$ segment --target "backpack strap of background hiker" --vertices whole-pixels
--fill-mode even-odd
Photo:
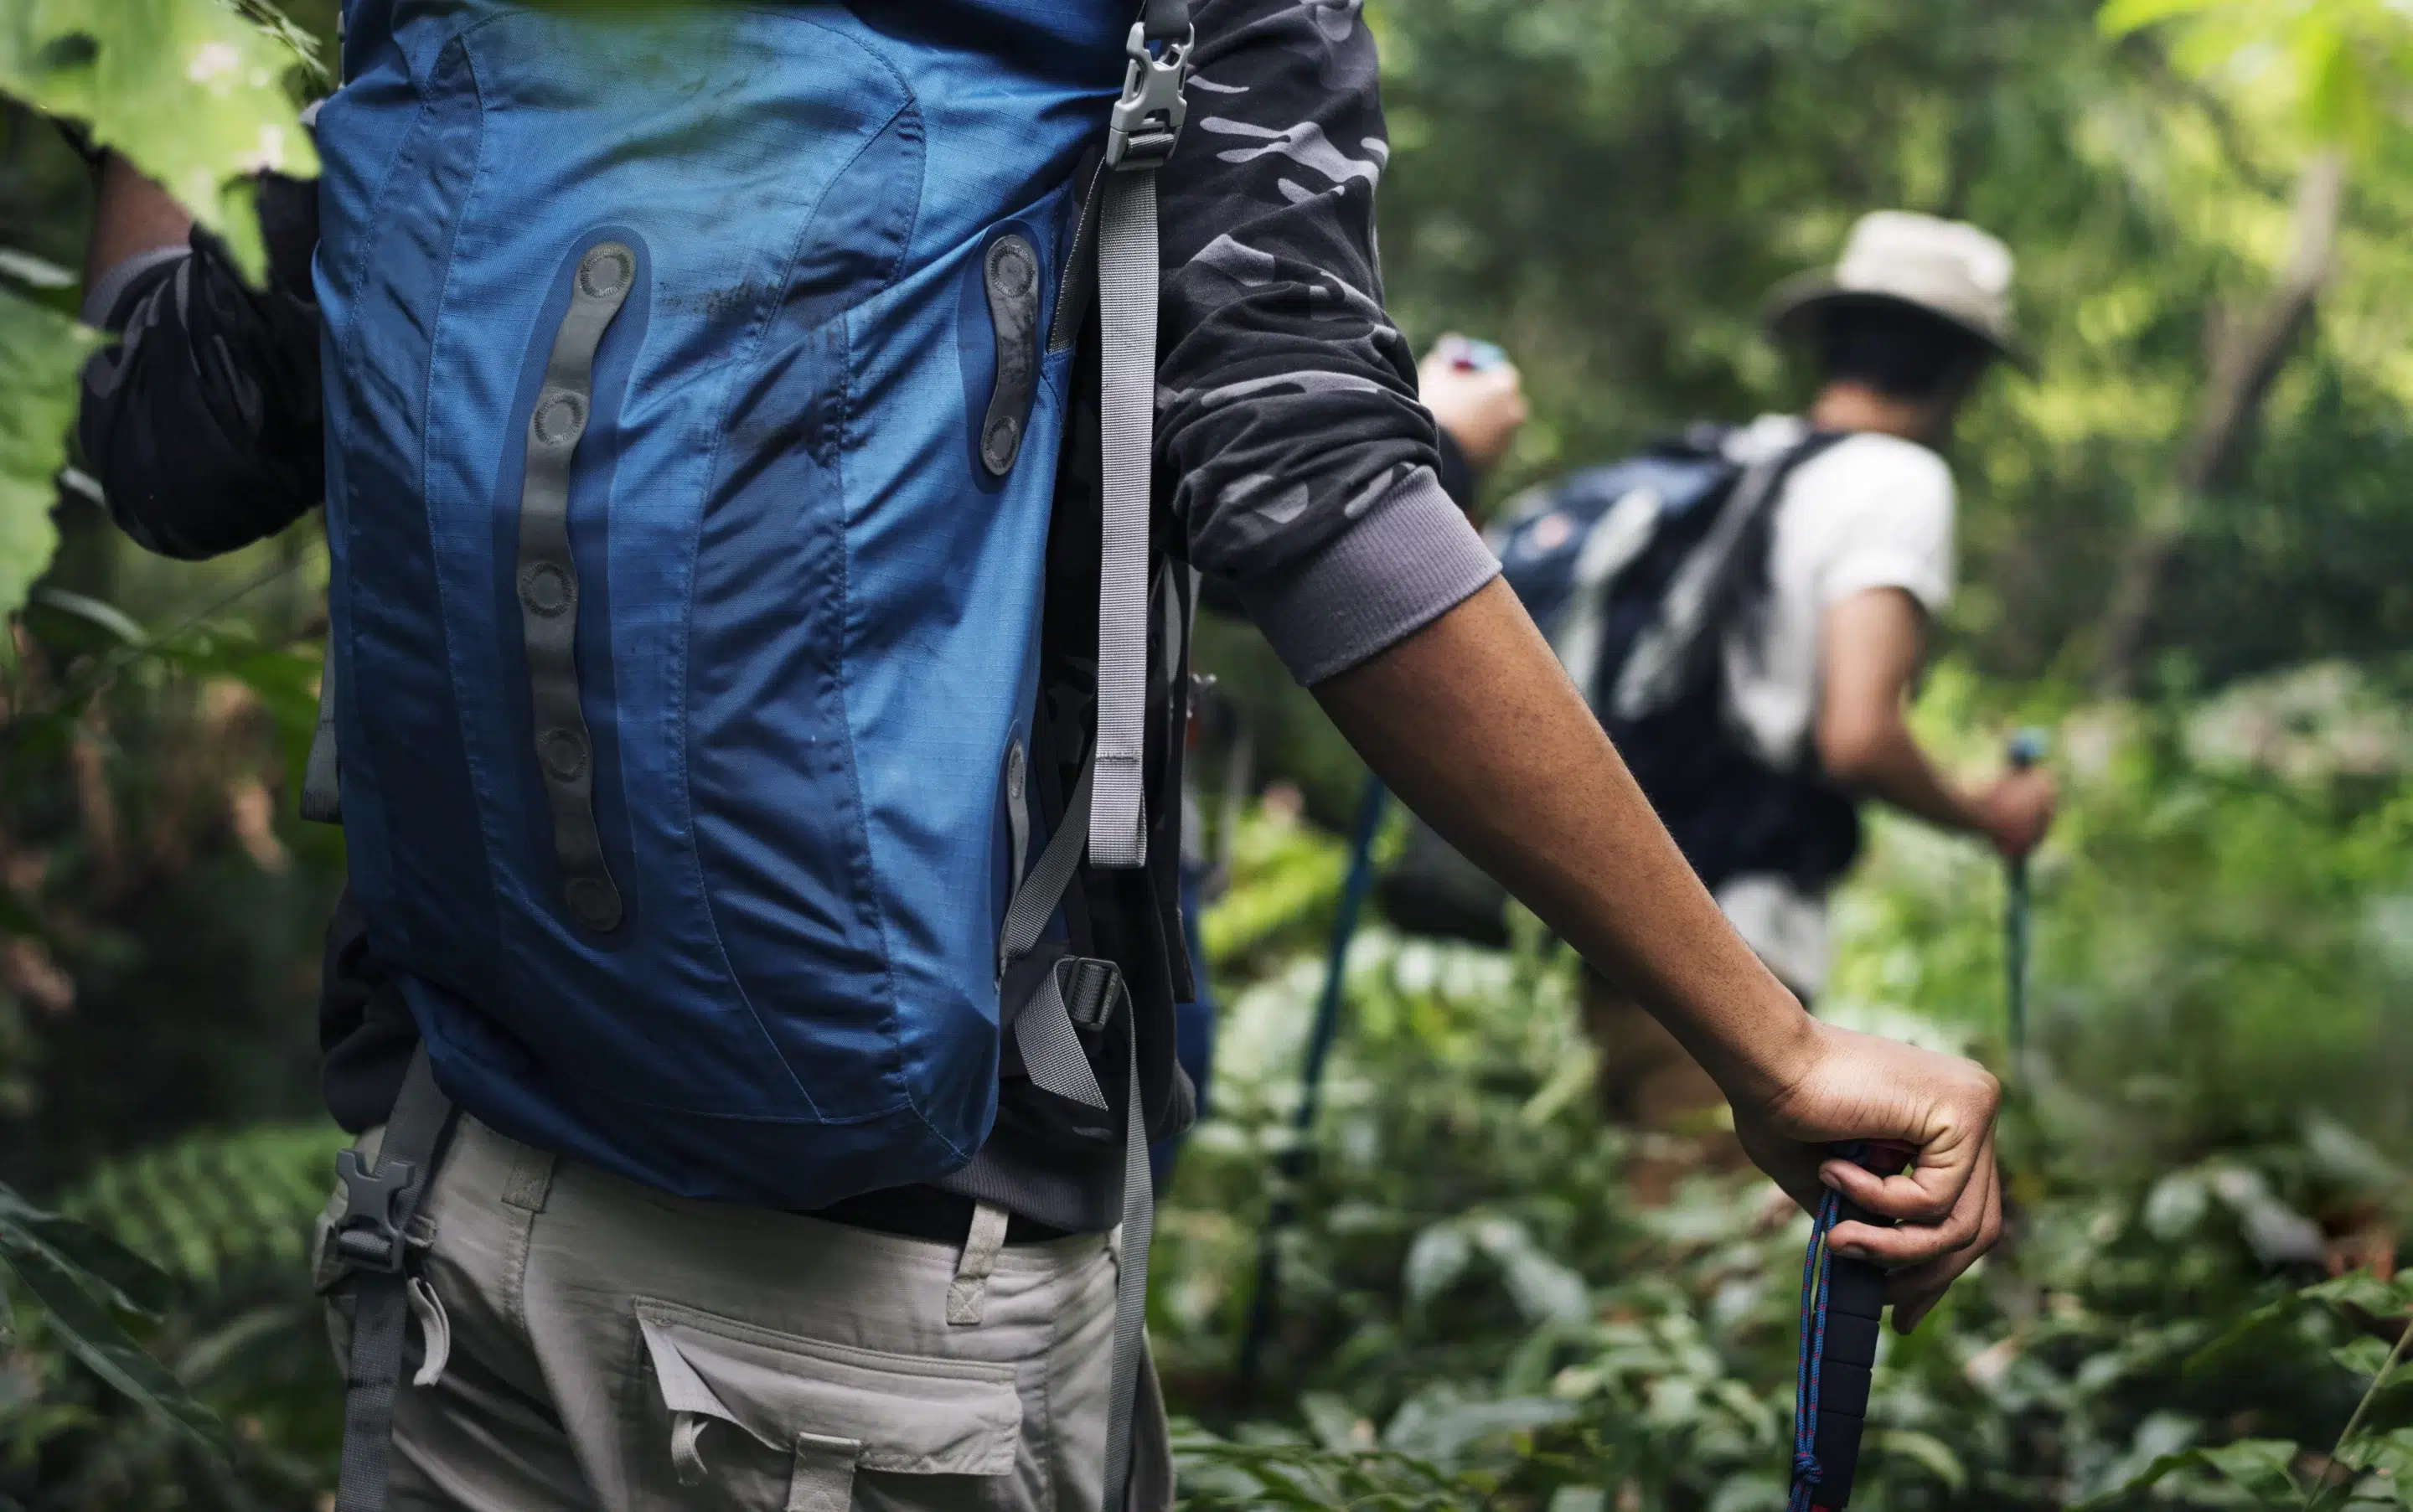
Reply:
[[[354,1149],[338,1152],[337,1167],[348,1203],[328,1239],[343,1264],[356,1303],[347,1371],[345,1423],[335,1512],[383,1512],[388,1503],[392,1427],[396,1394],[405,1364],[413,1227],[456,1112],[436,1085],[423,1043],[414,1056],[371,1166]]]
[[[1732,487],[1715,523],[1665,591],[1658,622],[1637,638],[1608,695],[1603,715],[1631,721],[1664,707],[1680,689],[1695,657],[1713,653],[1713,636],[1731,608],[1753,553],[1748,549],[1770,516],[1793,470],[1843,438],[1840,433],[1814,430],[1798,442],[1750,461]]]

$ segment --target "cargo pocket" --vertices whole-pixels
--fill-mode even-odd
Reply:
[[[703,1498],[694,1505],[754,1512],[845,1512],[852,1502],[856,1472],[992,1477],[1012,1475],[1019,1449],[1022,1412],[1012,1366],[892,1354],[803,1339],[666,1303],[639,1301],[636,1312],[667,1418],[659,1444],[643,1451]]]

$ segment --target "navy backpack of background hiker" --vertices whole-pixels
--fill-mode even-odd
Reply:
[[[1850,800],[1818,773],[1812,758],[1784,768],[1763,760],[1732,726],[1725,666],[1726,629],[1765,603],[1773,512],[1790,470],[1841,437],[1815,432],[1795,446],[1748,459],[1734,454],[1731,430],[1703,424],[1622,462],[1580,471],[1520,498],[1488,535],[1506,579],[1545,634],[1692,866],[1712,890],[1734,876],[1769,870],[1820,887],[1846,869],[1859,848],[1859,825]],[[1498,944],[1506,943],[1505,890],[1418,823],[1379,891],[1385,913],[1403,929]]]

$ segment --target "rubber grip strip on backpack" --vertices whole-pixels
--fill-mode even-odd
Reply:
[[[995,369],[987,408],[981,426],[979,450],[983,467],[993,476],[1002,478],[1012,470],[1022,442],[1036,389],[1040,353],[1039,319],[1042,279],[1038,255],[1027,238],[1011,232],[993,242],[984,256],[984,285],[994,334]]]
[[[590,415],[594,360],[602,337],[633,286],[638,262],[629,246],[606,241],[586,251],[575,270],[571,298],[554,342],[542,386],[529,418],[519,526],[516,583],[530,689],[534,753],[548,798],[563,903],[575,924],[600,933],[616,928],[624,915],[623,899],[606,864],[593,812],[593,746],[584,714],[575,659],[580,586],[568,529],[569,487],[572,459]]]

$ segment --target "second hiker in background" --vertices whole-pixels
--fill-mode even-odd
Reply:
[[[2054,786],[2043,771],[2012,772],[1983,787],[1963,786],[1919,747],[1906,718],[1932,625],[1953,592],[1956,486],[1944,451],[1962,407],[1996,360],[2028,365],[2009,312],[2013,257],[1999,240],[1971,226],[1898,211],[1862,218],[1835,267],[1786,282],[1766,307],[1770,334],[1811,353],[1818,387],[1804,415],[1768,415],[1741,427],[1703,426],[1622,463],[1582,471],[1513,502],[1491,538],[1508,576],[1735,928],[1794,993],[1813,1001],[1828,971],[1828,895],[1860,850],[1859,803],[1871,797],[2020,858],[2038,844],[2054,812]],[[1601,1052],[1600,1098],[1611,1119],[1651,1134],[1710,1134],[1725,1103],[1714,1082],[1623,986],[1587,968],[1582,996],[1585,1025]],[[1385,907],[1402,926],[1503,941],[1505,894],[1421,830],[1384,885]],[[1644,1152],[1634,1172],[1646,1195],[1661,1194],[1701,1153],[1687,1141]]]
[[[2008,773],[1983,786],[1964,786],[1921,748],[1906,719],[1933,625],[1954,591],[1957,488],[1944,451],[1964,403],[1998,359],[2028,365],[2009,311],[2013,257],[1996,238],[1968,224],[1884,211],[1858,223],[1836,267],[1780,286],[1766,306],[1770,334],[1811,353],[1818,388],[1804,416],[1768,415],[1724,437],[1725,454],[1771,482],[1764,520],[1742,533],[1740,569],[1712,628],[1725,692],[1716,756],[1669,751],[1668,771],[1719,777],[1701,819],[1674,824],[1736,929],[1806,1002],[1819,995],[1829,967],[1828,895],[1860,850],[1859,801],[1873,798],[1942,828],[1978,837],[2006,857],[2025,856],[2042,838],[2055,808],[2053,781],[2041,770]],[[1725,1103],[1714,1083],[1629,994],[1588,970],[1583,999],[1586,1027],[1602,1052],[1601,1097],[1614,1119],[1650,1130],[1680,1129]],[[1627,738],[1620,745],[1639,771],[1651,764]]]

